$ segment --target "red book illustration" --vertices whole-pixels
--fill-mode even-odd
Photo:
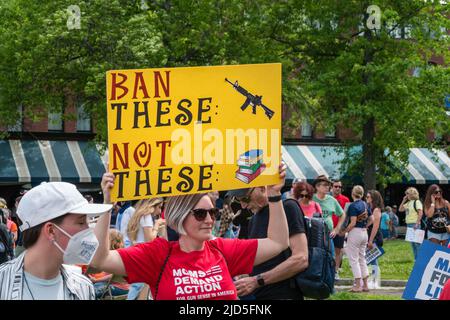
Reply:
[[[261,166],[252,174],[244,173],[240,171],[240,169],[239,168],[236,172],[236,178],[247,184],[248,184],[252,181],[263,172],[266,167],[266,165],[265,164],[261,164]]]

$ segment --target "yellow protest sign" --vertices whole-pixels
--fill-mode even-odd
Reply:
[[[112,194],[113,201],[139,199],[153,197],[226,190],[274,184],[278,182],[278,166],[280,162],[281,132],[281,64],[259,64],[251,65],[123,70],[107,71],[107,110],[108,124],[109,170],[117,176]]]

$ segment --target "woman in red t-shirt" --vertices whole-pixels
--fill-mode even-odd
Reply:
[[[92,262],[94,268],[118,275],[124,275],[129,283],[144,282],[148,284],[155,300],[198,300],[202,299],[231,300],[237,299],[237,292],[231,277],[243,274],[250,274],[254,266],[273,258],[288,247],[288,226],[281,199],[281,189],[284,184],[286,165],[280,165],[281,184],[267,186],[267,195],[273,199],[269,202],[270,214],[268,232],[269,238],[245,240],[217,238],[211,241],[216,210],[207,194],[198,194],[170,197],[165,208],[166,224],[178,232],[180,236],[178,241],[169,242],[163,238],[116,251],[110,251],[108,247],[108,234],[110,214],[99,218],[95,230],[100,245]],[[105,173],[102,180],[102,187],[105,203],[110,203],[110,191],[114,183],[113,173]],[[257,276],[253,280],[258,283],[262,282]]]

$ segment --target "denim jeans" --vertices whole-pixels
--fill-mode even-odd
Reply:
[[[414,258],[415,261],[417,257],[418,250],[421,245],[420,243],[412,242],[410,242],[412,247]],[[413,224],[407,224],[407,227],[414,228],[415,226],[414,222]]]

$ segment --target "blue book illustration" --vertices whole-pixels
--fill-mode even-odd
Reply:
[[[262,157],[263,153],[263,150],[261,149],[252,149],[254,150],[250,150],[242,154],[240,157],[241,160],[247,159],[258,158]]]

